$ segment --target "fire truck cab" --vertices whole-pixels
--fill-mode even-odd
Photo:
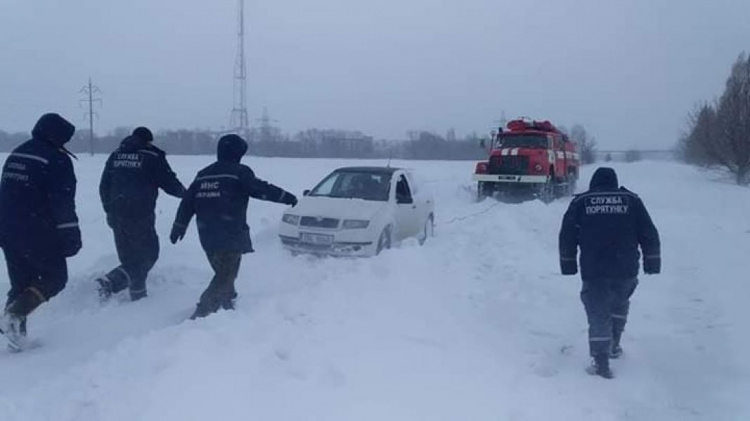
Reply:
[[[574,192],[579,173],[579,155],[575,143],[548,121],[538,121],[518,119],[507,123],[506,129],[501,128],[493,134],[489,160],[477,163],[473,179],[478,182],[478,198],[529,195],[535,196],[546,203]]]

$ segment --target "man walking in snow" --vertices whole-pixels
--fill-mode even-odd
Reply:
[[[234,309],[234,300],[237,296],[234,283],[239,271],[242,255],[253,251],[249,229],[246,219],[249,197],[294,206],[298,202],[294,195],[278,187],[257,178],[252,170],[239,162],[248,149],[247,142],[237,135],[225,135],[218,142],[217,161],[200,171],[186,193],[179,207],[170,237],[173,244],[182,239],[194,214],[197,220],[197,226],[201,244],[215,273],[207,289],[203,292],[191,319],[204,317],[221,309]]]
[[[118,255],[121,265],[98,279],[100,297],[105,300],[113,294],[128,288],[132,302],[147,296],[146,278],[159,257],[159,242],[155,227],[155,207],[159,189],[174,197],[181,198],[185,190],[168,163],[164,152],[152,144],[153,136],[150,130],[144,127],[137,127],[132,134],[124,139],[118,149],[111,154],[105,166],[100,183],[100,198],[107,217],[107,223],[113,231]]]
[[[573,200],[564,216],[559,237],[560,264],[563,275],[575,275],[578,271],[578,247],[581,251],[580,262],[583,285],[580,296],[586,311],[589,327],[589,349],[594,361],[590,372],[606,378],[613,377],[609,364],[609,358],[618,358],[622,353],[620,342],[629,310],[629,300],[638,283],[640,248],[643,254],[643,269],[646,274],[659,274],[661,266],[659,234],[640,198],[623,187],[618,187],[617,175],[613,169],[603,167],[597,169],[591,180],[589,191],[579,195]]]
[[[32,131],[32,139],[22,144],[9,155],[2,170],[2,180],[0,184],[0,245],[3,249],[11,285],[3,315],[0,319],[0,332],[6,336],[12,349],[23,350],[27,318],[37,307],[63,290],[68,280],[68,274],[66,258],[76,255],[81,248],[81,238],[75,206],[76,180],[70,154],[64,147],[74,134],[75,126],[57,114],[45,114],[38,121]]]

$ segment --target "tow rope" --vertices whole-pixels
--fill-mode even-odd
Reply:
[[[469,214],[457,217],[452,218],[447,221],[434,225],[439,226],[450,225],[459,222],[474,218],[488,213],[496,207],[501,205],[503,203],[496,201],[495,203],[486,208],[481,211],[476,212]]]

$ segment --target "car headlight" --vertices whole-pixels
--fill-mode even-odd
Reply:
[[[300,220],[300,216],[291,214],[286,214],[282,216],[282,221],[285,223],[296,226],[299,225]]]
[[[369,220],[344,220],[342,227],[345,229],[364,229],[368,227],[370,222]]]
[[[535,167],[534,167],[537,172],[541,172],[542,170],[543,169],[541,164],[536,164]]]

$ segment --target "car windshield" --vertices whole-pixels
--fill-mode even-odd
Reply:
[[[495,148],[513,148],[517,147],[540,148],[548,148],[548,140],[546,136],[532,135],[515,135],[513,136],[500,136],[496,142]]]
[[[311,191],[309,196],[340,198],[352,198],[375,201],[388,201],[390,191],[391,175],[384,173],[336,171],[328,176]]]

